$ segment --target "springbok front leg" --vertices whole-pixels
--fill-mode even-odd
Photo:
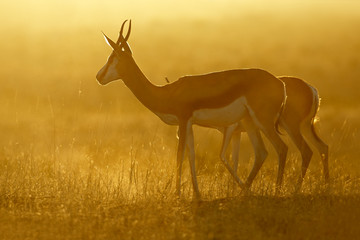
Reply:
[[[189,155],[189,164],[191,172],[193,188],[194,190],[194,194],[196,198],[197,199],[201,199],[201,195],[199,191],[196,174],[195,161],[194,139],[193,131],[191,122],[189,120],[187,124],[186,140],[186,144],[188,149]]]
[[[180,122],[178,132],[178,136],[179,140],[178,141],[177,160],[177,165],[176,184],[176,192],[178,197],[180,198],[181,190],[181,182],[182,164],[184,159],[185,153],[186,138],[186,134],[187,130],[186,131],[187,126],[187,122],[182,122],[184,121]]]

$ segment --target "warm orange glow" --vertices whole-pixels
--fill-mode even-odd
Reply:
[[[231,0],[167,1],[163,0],[109,1],[92,0],[88,1],[15,1],[5,0],[0,3],[1,38],[0,46],[0,235],[5,239],[52,239],[59,236],[66,238],[111,238],[138,239],[145,236],[156,239],[182,238],[187,239],[236,239],[238,235],[247,238],[320,238],[324,236],[351,239],[358,238],[360,173],[359,149],[360,57],[360,3],[356,1],[243,1]],[[238,68],[262,68],[277,76],[296,76],[316,87],[321,98],[321,107],[317,116],[316,131],[329,146],[330,187],[325,185],[321,159],[312,145],[314,153],[299,196],[293,194],[301,172],[301,155],[287,135],[282,137],[289,147],[282,189],[278,196],[274,194],[278,167],[277,156],[269,141],[265,139],[265,146],[270,154],[252,184],[253,195],[247,196],[233,185],[232,179],[219,160],[222,138],[216,130],[204,128],[194,128],[196,157],[196,169],[200,189],[205,202],[193,204],[191,178],[188,162],[184,162],[181,200],[175,199],[177,129],[164,124],[138,101],[120,81],[101,87],[94,78],[112,51],[104,41],[101,31],[116,40],[121,24],[125,19],[132,19],[133,29],[128,41],[135,60],[144,73],[154,84],[161,85],[176,81],[181,76]],[[242,134],[237,175],[245,180],[254,162],[254,152],[247,136]]]

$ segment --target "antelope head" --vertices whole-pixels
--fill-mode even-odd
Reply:
[[[133,62],[132,53],[129,45],[127,41],[130,35],[131,29],[131,20],[129,21],[129,25],[128,32],[124,38],[123,33],[124,26],[127,21],[126,19],[122,24],[118,39],[116,43],[114,42],[103,33],[106,42],[113,50],[108,59],[106,63],[99,71],[96,76],[97,81],[102,85],[105,85],[115,80],[122,79],[126,76],[126,72],[130,67],[131,62]]]

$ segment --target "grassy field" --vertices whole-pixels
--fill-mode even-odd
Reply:
[[[68,1],[48,3],[49,1],[23,2],[20,7],[9,1],[2,1],[0,8],[1,30],[5,33],[0,40],[1,58],[0,117],[0,239],[356,239],[360,234],[360,163],[359,158],[360,90],[360,5],[356,1],[270,2],[205,1],[170,3],[163,1],[128,3],[103,2],[94,0],[87,3]],[[203,202],[192,202],[192,189],[188,163],[184,163],[182,194],[181,200],[175,197],[176,127],[167,126],[140,104],[121,81],[103,87],[97,84],[95,76],[111,52],[101,36],[101,30],[111,37],[116,39],[121,22],[130,16],[133,21],[133,31],[129,41],[138,65],[154,84],[165,84],[165,77],[172,81],[185,74],[195,74],[227,69],[249,67],[263,68],[276,75],[291,75],[300,77],[318,88],[322,101],[317,129],[330,148],[330,186],[324,185],[319,156],[315,153],[300,194],[294,194],[295,183],[300,171],[301,159],[293,144],[284,136],[290,148],[282,191],[278,196],[274,194],[277,166],[277,156],[267,141],[269,156],[254,182],[251,194],[245,194],[236,186],[218,158],[222,136],[214,130],[195,127],[196,160],[197,174]],[[239,175],[243,180],[250,171],[255,156],[245,133],[241,145]],[[136,9],[141,4],[147,11]]]

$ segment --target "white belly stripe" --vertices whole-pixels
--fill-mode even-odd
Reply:
[[[244,116],[246,109],[247,101],[245,97],[240,97],[228,105],[224,107],[220,108],[208,109],[202,109],[194,111],[192,118],[193,124],[209,127],[219,127],[228,126],[235,123],[239,122]]]
[[[235,123],[238,123],[244,116],[246,109],[247,101],[245,97],[240,97],[226,106],[221,108],[215,108],[201,109],[194,111],[192,116],[190,120],[194,124],[202,126],[209,127],[217,128],[226,127]],[[155,113],[161,120],[170,125],[179,125],[178,119],[175,115],[163,113]]]

